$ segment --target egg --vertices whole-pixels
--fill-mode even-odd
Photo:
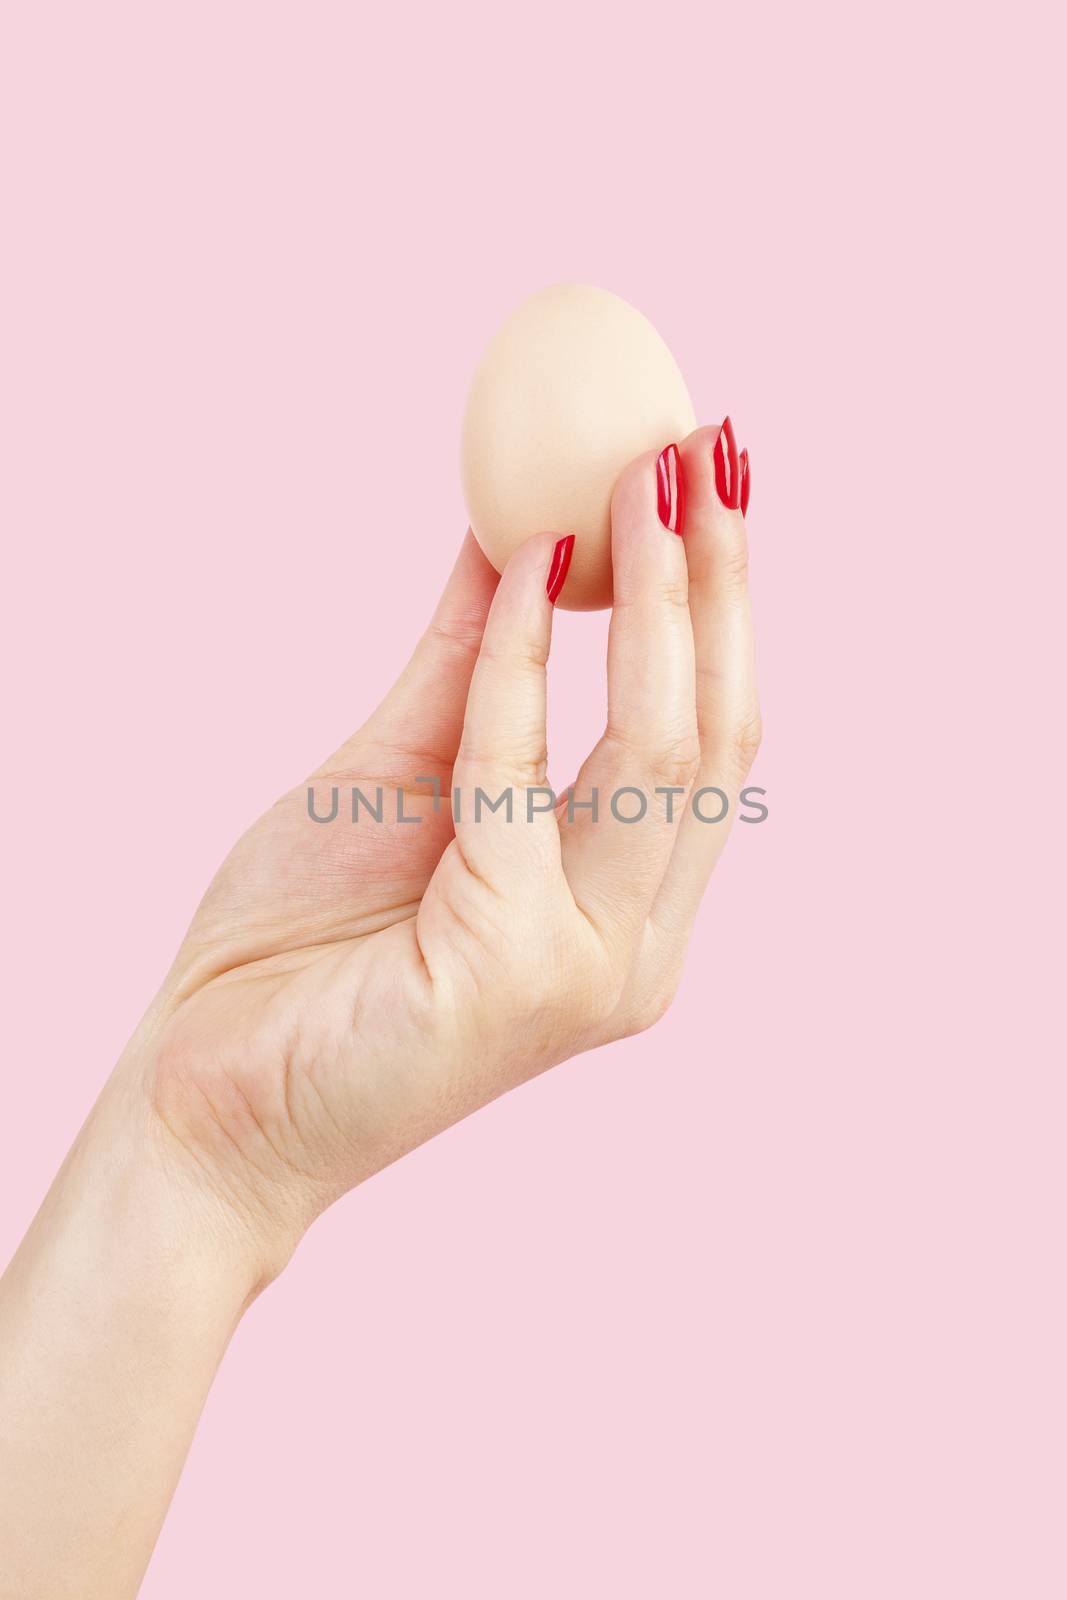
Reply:
[[[619,473],[634,457],[682,439],[696,426],[687,387],[670,351],[647,319],[626,301],[600,288],[564,283],[541,290],[522,302],[492,337],[474,374],[461,433],[463,486],[471,527],[488,560],[501,572],[514,549],[531,534],[544,531],[576,535],[572,562],[558,605],[579,611],[611,605],[610,500]]]

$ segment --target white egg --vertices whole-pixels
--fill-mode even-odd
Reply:
[[[501,571],[516,546],[533,533],[545,531],[576,535],[572,564],[558,604],[573,610],[596,609],[611,605],[610,498],[619,473],[637,455],[683,439],[696,424],[686,385],[670,351],[647,319],[619,297],[592,286],[565,284],[540,290],[521,304],[493,336],[473,377],[461,437],[463,484],[472,529],[488,559]]]

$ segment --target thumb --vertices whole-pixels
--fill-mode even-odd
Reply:
[[[441,772],[452,767],[462,731],[467,694],[491,602],[500,578],[468,530],[432,619],[397,681],[367,722],[336,751],[320,770],[322,775],[366,765],[369,757],[380,751],[389,758],[383,770],[412,769],[408,774]]]

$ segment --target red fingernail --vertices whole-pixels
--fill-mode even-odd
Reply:
[[[730,509],[738,509],[740,502],[740,478],[737,448],[731,421],[727,415],[722,425],[714,449],[714,463],[717,492],[722,503]]]
[[[571,561],[575,539],[575,535],[567,535],[558,540],[554,549],[546,584],[546,590],[549,600],[554,604],[563,586]]]
[[[739,462],[741,483],[740,496],[740,507],[743,516],[747,515],[750,493],[749,455],[747,447],[740,452]]]
[[[671,444],[662,451],[657,460],[658,513],[661,521],[668,530],[679,535],[684,534],[685,500],[685,486],[683,468],[679,452],[676,444]]]

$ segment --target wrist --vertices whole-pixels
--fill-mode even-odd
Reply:
[[[136,1592],[210,1383],[243,1312],[267,1279],[260,1251],[225,1210],[171,1167],[150,1120],[140,1114],[126,1073],[113,1077],[79,1134],[0,1286],[0,1430],[4,1438],[5,1489],[0,1496],[0,1591],[27,1597],[132,1595]]]
[[[64,1187],[64,1202],[89,1209],[135,1253],[142,1250],[162,1272],[171,1274],[177,1286],[206,1297],[233,1322],[286,1265],[302,1232],[256,1206],[235,1184],[231,1184],[162,1120],[144,1087],[148,1077],[139,1061],[123,1061],[109,1081],[78,1136],[57,1185]]]

